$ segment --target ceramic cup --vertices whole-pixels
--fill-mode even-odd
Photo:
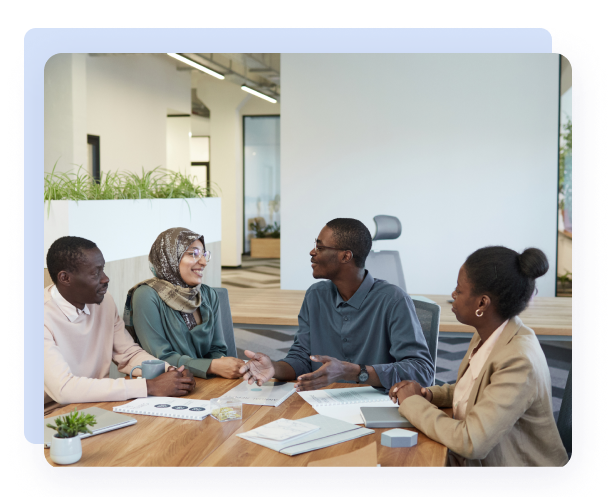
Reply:
[[[50,457],[54,463],[63,465],[72,464],[80,460],[82,456],[82,449],[81,440],[79,436],[71,438],[58,438],[54,436],[51,442]]]
[[[161,374],[165,372],[165,362],[161,360],[147,360],[142,362],[141,366],[136,366],[131,369],[130,376],[131,380],[133,378],[132,375],[133,371],[138,368],[142,370],[142,377],[145,379],[151,379],[155,378]]]

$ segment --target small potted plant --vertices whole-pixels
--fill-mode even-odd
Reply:
[[[80,460],[82,456],[82,449],[80,433],[93,433],[87,428],[96,424],[95,416],[90,414],[78,413],[76,407],[73,412],[65,416],[61,416],[55,419],[55,425],[48,423],[47,427],[51,428],[57,431],[52,439],[50,451],[50,456],[53,462],[64,465],[68,464],[72,464]]]

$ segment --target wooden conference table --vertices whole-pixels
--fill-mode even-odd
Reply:
[[[287,456],[235,436],[280,418],[300,419],[317,413],[298,394],[294,394],[278,407],[257,406],[244,404],[242,420],[221,423],[209,416],[204,421],[185,420],[143,415],[130,415],[138,420],[135,425],[88,438],[82,440],[83,455],[80,461],[70,466],[205,466],[305,466],[310,462],[331,458],[360,449],[372,443],[377,442],[377,461],[382,466],[445,466],[447,448],[419,432],[418,444],[411,448],[389,448],[380,444],[381,433],[387,429],[374,429],[374,434],[325,448],[294,456]],[[197,387],[187,398],[208,399],[219,397],[242,381],[217,378],[205,380],[196,377]],[[78,410],[93,406],[109,410],[127,401],[68,405],[56,410],[53,415],[69,413],[76,406]],[[334,384],[327,388],[344,388],[356,386],[352,384]],[[50,460],[49,449],[44,449],[46,460],[53,466],[57,465]]]
[[[243,325],[298,327],[298,316],[306,291],[270,289],[228,288],[233,324]],[[520,316],[525,325],[533,329],[540,340],[572,341],[572,299],[563,297],[536,297]],[[425,295],[425,297],[437,303],[441,308],[439,333],[444,337],[464,336],[471,337],[475,328],[459,323],[451,310],[452,304],[446,301],[451,299],[451,295]]]

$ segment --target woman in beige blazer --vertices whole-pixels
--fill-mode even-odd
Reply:
[[[544,354],[533,331],[524,325],[518,316],[526,307],[535,291],[535,279],[545,274],[548,269],[547,257],[540,249],[530,248],[520,254],[504,247],[486,247],[471,254],[460,269],[456,288],[452,294],[454,300],[452,310],[460,322],[474,327],[477,331],[460,366],[455,384],[423,388],[415,382],[405,381],[395,384],[390,391],[391,400],[400,404],[400,413],[424,434],[448,447],[448,465],[483,466],[563,466],[569,461],[553,418],[550,374]],[[439,407],[453,407],[454,419],[445,414]]]

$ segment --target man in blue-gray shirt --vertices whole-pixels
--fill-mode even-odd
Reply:
[[[310,253],[314,278],[330,280],[313,284],[306,293],[299,315],[299,328],[287,357],[274,363],[267,355],[246,350],[245,354],[251,360],[239,370],[250,384],[256,381],[259,385],[272,378],[284,381],[297,380],[296,387],[297,391],[314,390],[336,382],[355,382],[388,389],[401,380],[413,380],[424,386],[433,385],[434,367],[412,300],[402,289],[383,280],[375,279],[364,267],[373,242],[370,233],[363,223],[355,219],[339,218],[331,221],[322,229]]]

